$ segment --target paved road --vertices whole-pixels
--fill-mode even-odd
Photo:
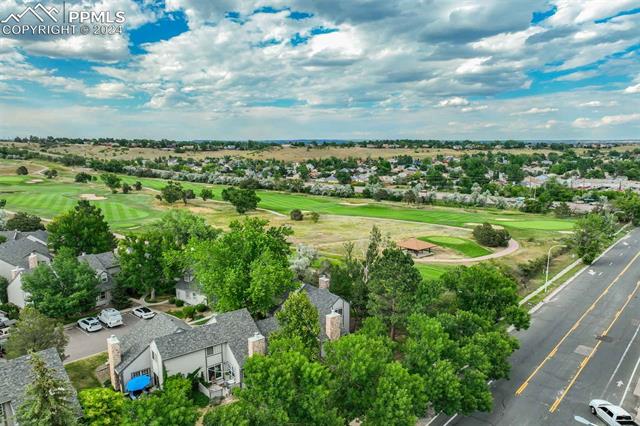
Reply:
[[[490,413],[479,413],[469,416],[446,417],[440,415],[431,425],[577,425],[574,416],[581,416],[597,424],[602,424],[590,414],[587,403],[592,398],[602,398],[621,405],[634,415],[640,401],[633,393],[640,371],[640,293],[640,230],[635,229],[604,256],[533,314],[531,328],[515,333],[521,343],[521,348],[511,357],[512,371],[510,380],[502,380],[493,384],[494,410]]]
[[[131,312],[123,313],[123,326],[116,327],[111,329],[105,328],[96,332],[88,333],[76,326],[64,331],[69,338],[69,342],[65,350],[67,357],[63,363],[68,363],[80,359],[102,352],[106,351],[106,339],[111,335],[121,336],[128,333],[131,326],[141,320],[135,316]]]

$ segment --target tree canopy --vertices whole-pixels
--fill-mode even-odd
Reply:
[[[254,189],[248,189],[230,187],[224,189],[222,192],[222,198],[223,200],[231,203],[236,209],[237,213],[243,214],[251,210],[255,210],[260,199],[256,194]]]
[[[50,348],[55,347],[62,359],[64,356],[64,349],[67,343],[67,338],[64,333],[63,325],[47,317],[39,312],[33,307],[27,306],[20,313],[18,322],[13,327],[8,339],[6,348],[7,355],[10,359],[25,355],[31,352],[36,352]]]
[[[102,213],[101,209],[89,203],[89,201],[81,200],[73,209],[54,218],[47,228],[49,232],[48,241],[49,247],[56,251],[63,247],[68,247],[72,249],[75,255],[79,255],[83,253],[90,254],[94,254],[101,253],[113,250],[116,245],[115,237],[111,232],[109,226]]]
[[[7,220],[5,227],[9,230],[17,230],[23,232],[29,232],[39,230],[44,230],[45,228],[40,217],[36,215],[32,215],[28,213],[24,212],[17,212],[13,217]]]

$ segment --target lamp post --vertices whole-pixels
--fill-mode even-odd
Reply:
[[[545,282],[545,293],[547,290],[547,285],[549,280],[548,276],[549,274],[550,260],[551,250],[557,247],[566,246],[565,244],[558,244],[550,247],[548,251],[547,261],[546,265]]]

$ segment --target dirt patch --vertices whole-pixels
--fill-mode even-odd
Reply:
[[[44,181],[43,179],[32,179],[26,182],[28,184],[35,184],[40,183]]]
[[[559,233],[564,234],[574,234],[574,231],[558,231]]]
[[[95,194],[80,194],[79,197],[82,200],[91,201],[95,201],[106,200],[107,198],[102,196],[98,196]]]

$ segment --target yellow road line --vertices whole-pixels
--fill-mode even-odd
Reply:
[[[638,252],[618,275],[614,279],[607,287],[595,300],[591,305],[581,316],[544,359],[534,370],[516,391],[514,395],[518,396],[525,390],[531,380],[547,362],[550,359],[555,355],[559,347],[577,328],[583,319],[593,310],[595,306],[605,295],[609,290],[629,268],[634,261],[640,256],[640,252]]]
[[[559,397],[555,401],[552,405],[549,410],[552,414],[555,411],[566,395],[572,387],[583,370],[596,352],[602,342],[600,339],[589,354],[581,363],[577,371],[572,378],[567,386]],[[624,310],[640,287],[640,281],[638,281],[632,293],[627,298],[621,309],[617,312],[609,325],[600,336],[606,336]]]

